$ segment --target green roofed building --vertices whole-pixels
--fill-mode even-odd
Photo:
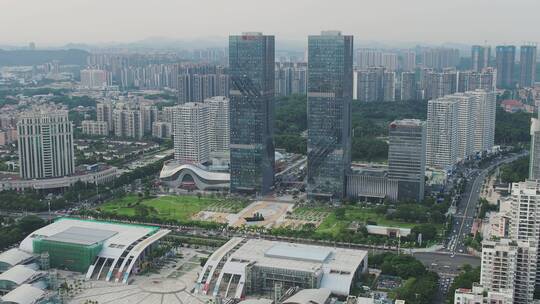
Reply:
[[[48,253],[50,267],[86,273],[86,279],[104,280],[127,283],[130,273],[138,271],[140,262],[155,245],[158,240],[171,231],[151,226],[135,225],[67,218],[61,218],[53,223],[34,232],[21,242],[20,249],[35,254]]]

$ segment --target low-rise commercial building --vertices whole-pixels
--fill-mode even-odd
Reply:
[[[22,241],[19,248],[24,251],[35,254],[48,252],[50,267],[86,273],[86,279],[101,280],[127,283],[131,273],[136,272],[141,263],[159,240],[171,231],[151,226],[120,224],[98,221],[67,218],[60,218],[54,222],[33,232]]]
[[[235,298],[242,298],[247,295],[275,291],[276,285],[283,290],[293,287],[298,287],[302,289],[326,289],[332,294],[339,296],[348,296],[353,285],[361,273],[367,271],[367,251],[288,243],[257,239],[233,238],[219,249],[213,253],[203,268],[197,281],[199,288],[197,292],[217,296]]]

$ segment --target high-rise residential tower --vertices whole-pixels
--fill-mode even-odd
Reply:
[[[144,129],[142,116],[140,110],[130,109],[114,109],[113,114],[114,128],[115,136],[119,137],[139,139],[143,137],[144,133]]]
[[[230,136],[229,111],[229,99],[222,96],[217,96],[205,100],[205,103],[208,104],[210,112],[209,124],[209,134],[210,152],[229,152]]]
[[[343,35],[338,31],[324,31],[319,35],[309,36],[308,43],[308,163],[308,178],[307,191],[309,199],[342,199],[346,193],[346,174],[350,170],[351,154],[351,106],[353,86],[353,36]]]
[[[495,241],[485,239],[482,243],[481,267],[480,284],[488,291],[492,291],[496,292],[506,290],[513,292],[513,304],[524,304],[533,303],[533,296],[534,292],[537,267],[537,257],[538,255],[537,240],[528,240],[524,241],[509,239],[502,239]]]
[[[491,47],[487,46],[473,45],[471,50],[472,58],[472,70],[476,72],[480,72],[485,68],[489,67],[491,52]]]
[[[396,79],[395,72],[389,71],[385,71],[383,77],[383,82],[382,80],[383,86],[382,90],[383,92],[383,101],[389,102],[390,101],[394,101],[396,100],[395,93],[395,87]]]
[[[274,36],[263,35],[262,33],[244,33],[229,37],[229,71],[231,83],[230,90],[230,142],[231,192],[236,193],[243,192],[264,194],[269,192],[273,186],[274,176],[274,144],[273,139],[274,107],[275,63]]]
[[[407,200],[422,201],[424,196],[424,192],[426,155],[426,129],[425,122],[414,119],[405,119],[392,122],[389,126],[388,176],[388,178],[398,180],[398,200],[402,201]]]
[[[524,45],[520,47],[520,87],[533,87],[535,82],[536,70],[536,64],[537,50],[536,46],[532,45]]]
[[[428,109],[426,127],[426,165],[441,169],[445,169],[452,166],[456,163],[458,156],[458,104],[454,98],[443,97],[428,102]]]
[[[530,151],[529,179],[534,180],[540,180],[540,120],[539,118],[532,118],[531,121],[530,132],[531,138]],[[539,115],[540,117],[540,110]]]
[[[417,91],[416,76],[414,72],[403,72],[401,75],[401,92],[400,100],[403,101],[412,101],[417,99]]]
[[[455,93],[457,90],[457,72],[453,71],[446,71],[441,73],[433,72],[428,72],[423,75],[423,87],[426,100],[427,99],[434,99]]]
[[[464,92],[471,91],[479,89],[487,91],[494,91],[496,84],[496,72],[491,68],[485,68],[482,72],[470,71],[458,71],[458,92]]]
[[[209,105],[205,103],[194,103],[190,102],[175,107],[174,119],[175,123],[173,132],[174,136],[174,153],[175,159],[183,163],[200,164],[208,161],[210,152],[209,137],[210,109]]]
[[[17,123],[17,127],[19,138],[18,150],[19,154],[20,176],[24,179],[50,178],[71,175],[74,171],[73,127],[71,123],[68,119],[68,115],[67,111],[55,111],[49,112],[40,111],[21,114]]]
[[[497,88],[505,89],[514,88],[515,84],[513,76],[514,71],[515,57],[516,50],[515,46],[509,45],[505,45],[501,46],[496,46],[496,58],[497,80]]]
[[[465,93],[473,98],[475,113],[472,117],[474,121],[473,142],[474,140],[473,148],[473,152],[479,152],[488,151],[492,149],[494,145],[496,112],[496,94],[494,91],[476,90]]]
[[[110,132],[114,130],[114,126],[113,115],[114,106],[115,105],[110,102],[101,102],[96,104],[97,121],[107,122],[108,126]]]

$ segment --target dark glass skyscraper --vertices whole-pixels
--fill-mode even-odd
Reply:
[[[502,46],[496,46],[496,57],[497,79],[497,88],[505,89],[512,88],[515,86],[513,75],[515,60],[515,54],[516,50],[515,46],[509,45]]]
[[[229,37],[230,106],[230,155],[231,181],[230,190],[234,193],[257,193],[264,194],[270,191],[274,178],[274,151],[273,134],[274,112],[274,55],[274,36],[269,36],[258,33],[242,33],[244,34]]]
[[[351,154],[351,106],[353,87],[353,36],[342,36],[340,32],[328,31],[316,36],[310,36],[308,40],[308,180],[307,188],[309,199],[342,199],[346,193],[346,174],[350,170]]]
[[[520,47],[520,87],[533,87],[535,82],[536,66],[536,61],[537,51],[536,46],[532,45],[525,45]]]

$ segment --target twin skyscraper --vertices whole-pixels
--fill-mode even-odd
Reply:
[[[309,199],[339,200],[346,196],[346,178],[351,162],[351,107],[353,87],[353,36],[342,35],[340,31],[324,31],[319,35],[308,36],[308,98],[307,111],[308,121],[307,162],[307,191]],[[230,91],[230,142],[231,192],[238,193],[266,194],[271,191],[274,183],[274,143],[273,139],[274,113],[275,42],[274,37],[257,33],[245,33],[229,37],[229,70],[231,82]]]

